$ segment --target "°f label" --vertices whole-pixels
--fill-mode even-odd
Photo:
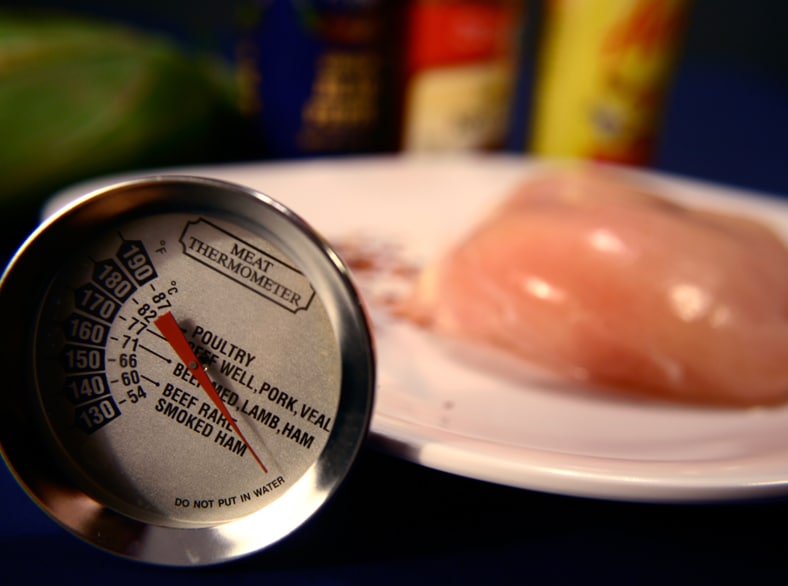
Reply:
[[[308,308],[314,296],[314,291],[309,282],[300,271],[273,256],[224,230],[201,217],[194,221],[187,222],[180,238],[184,254],[274,303],[294,313]]]

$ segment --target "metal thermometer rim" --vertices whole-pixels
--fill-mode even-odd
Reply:
[[[303,525],[323,504],[347,475],[368,431],[374,400],[375,372],[374,344],[366,311],[344,263],[326,241],[295,213],[263,193],[226,181],[193,176],[159,175],[120,182],[86,194],[61,210],[38,228],[17,251],[0,280],[0,323],[4,323],[5,411],[0,427],[0,449],[9,469],[35,502],[57,522],[82,539],[113,554],[153,564],[179,566],[220,564],[264,549]],[[341,362],[341,391],[335,423],[325,446],[309,470],[279,498],[258,511],[240,519],[216,525],[187,528],[166,526],[133,519],[89,498],[53,465],[51,452],[31,421],[34,417],[25,389],[35,389],[32,362],[36,317],[49,281],[67,259],[92,240],[94,228],[172,212],[201,213],[229,221],[267,240],[294,261],[322,299],[337,340]],[[89,517],[100,520],[100,530],[83,526],[84,514],[75,520],[60,503],[79,501]]]

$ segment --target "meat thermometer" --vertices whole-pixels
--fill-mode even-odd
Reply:
[[[157,565],[196,566],[226,562],[265,549],[299,527],[321,507],[346,476],[368,430],[374,398],[375,362],[369,321],[345,265],[327,243],[298,216],[268,196],[231,183],[189,176],[159,176],[123,182],[89,193],[57,213],[32,234],[12,259],[0,282],[0,315],[4,380],[0,438],[4,459],[20,484],[44,511],[75,535],[105,551]]]

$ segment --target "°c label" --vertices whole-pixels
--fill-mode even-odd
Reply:
[[[293,313],[308,308],[314,296],[314,291],[309,282],[300,271],[204,219],[204,217],[194,221],[187,222],[180,239],[184,254]]]

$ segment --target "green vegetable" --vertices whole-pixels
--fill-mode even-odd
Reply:
[[[233,81],[227,69],[211,61],[193,59],[168,40],[113,24],[49,15],[0,12],[0,204],[19,202],[24,197],[42,196],[69,183],[95,175],[127,169],[211,159],[221,152],[222,141],[237,122]]]

